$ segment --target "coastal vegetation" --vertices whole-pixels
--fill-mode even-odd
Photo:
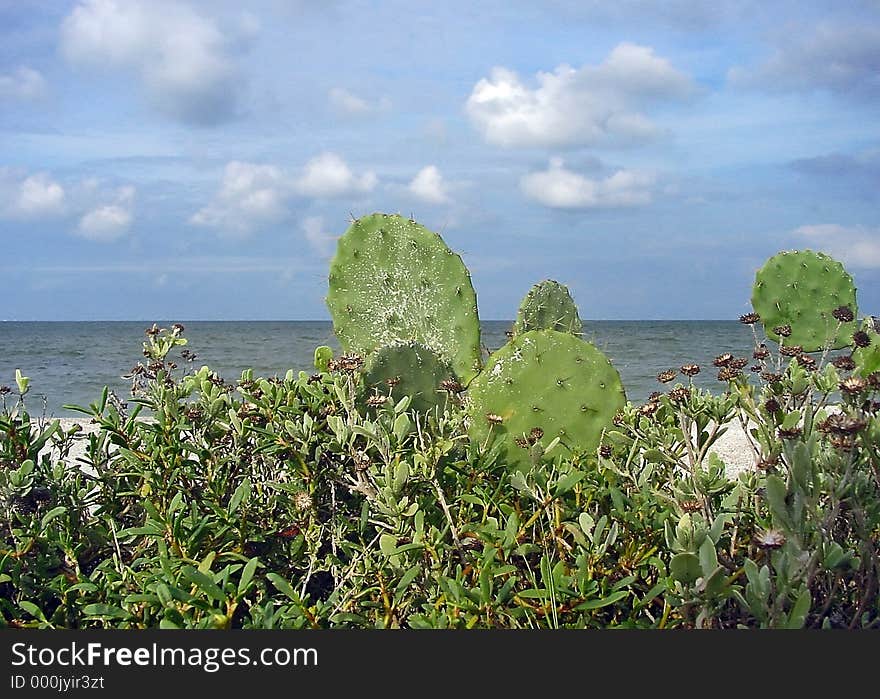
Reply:
[[[140,361],[131,369],[132,394],[123,401],[108,390],[79,412],[98,427],[87,434],[29,411],[27,376],[0,390],[0,623],[14,628],[880,628],[880,339],[869,319],[859,319],[854,281],[835,259],[809,250],[776,254],[756,273],[751,312],[739,319],[755,331],[752,357],[739,357],[720,347],[712,367],[690,363],[658,368],[658,391],[642,404],[629,402],[614,363],[583,337],[585,325],[565,285],[546,279],[525,295],[507,344],[489,353],[481,344],[476,298],[467,268],[438,235],[403,217],[376,213],[351,222],[331,263],[327,301],[343,352],[317,347],[312,371],[261,378],[248,370],[232,381],[199,364],[181,325],[147,328]],[[734,472],[711,447],[735,424],[750,438],[752,467]],[[696,374],[717,371],[719,390],[712,393],[692,385]],[[71,456],[77,441],[86,443],[82,457]]]

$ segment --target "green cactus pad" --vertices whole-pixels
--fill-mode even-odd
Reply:
[[[364,387],[368,395],[390,396],[398,399],[408,395],[412,398],[410,408],[422,413],[431,410],[436,406],[444,406],[446,394],[440,390],[440,383],[451,378],[453,373],[449,364],[441,359],[432,351],[419,343],[409,342],[382,347],[370,355],[364,367]],[[389,379],[393,384],[393,388],[389,383]]]
[[[807,352],[841,348],[849,344],[856,326],[854,322],[841,323],[833,317],[833,310],[846,305],[857,316],[856,291],[852,278],[845,270],[843,265],[824,253],[805,250],[801,251],[784,251],[772,257],[757,271],[752,294],[752,306],[760,316],[767,336],[775,342],[782,340],[773,328],[786,325],[791,326],[792,334],[784,339],[784,344],[791,346],[800,345]]]
[[[531,330],[549,329],[580,335],[583,326],[575,303],[567,287],[553,280],[545,280],[533,286],[521,303],[514,327],[514,334],[518,335]]]
[[[528,450],[515,442],[529,436],[534,427],[543,430],[541,443],[545,445],[558,436],[564,449],[592,451],[598,447],[604,429],[609,427],[615,414],[624,406],[626,399],[619,375],[606,356],[593,345],[571,334],[552,330],[524,332],[493,354],[482,373],[468,387],[469,432],[472,440],[482,444],[491,436],[505,440],[508,463],[518,468],[529,466]]]
[[[356,220],[339,240],[336,254],[331,263],[327,301],[333,320],[335,333],[345,351],[366,355],[382,346],[414,341],[423,344],[451,365],[458,378],[467,383],[479,370],[481,362],[479,321],[475,294],[469,274],[460,257],[449,249],[439,236],[418,223],[398,215],[373,214]]]

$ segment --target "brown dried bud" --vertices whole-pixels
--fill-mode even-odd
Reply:
[[[674,369],[670,369],[668,370],[664,370],[657,374],[657,378],[658,382],[663,383],[667,383],[673,381],[677,376],[677,371]]]
[[[767,400],[764,404],[764,409],[769,413],[775,413],[781,410],[781,406],[775,398],[772,398]]]
[[[602,458],[609,459],[613,456],[613,450],[611,446],[602,444],[599,448],[599,454]]]
[[[837,308],[832,311],[833,317],[842,323],[848,323],[854,321],[854,313],[850,307],[845,305]]]
[[[792,328],[788,323],[783,325],[777,326],[772,329],[773,333],[781,337],[789,337],[792,333]]]
[[[850,371],[856,368],[856,364],[851,355],[842,355],[835,358],[831,363],[838,369],[844,371]]]
[[[863,348],[868,347],[871,343],[871,339],[867,332],[859,330],[853,334],[853,344],[857,347]]]

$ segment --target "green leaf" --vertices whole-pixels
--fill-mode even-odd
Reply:
[[[95,616],[115,618],[120,619],[129,617],[130,615],[127,611],[119,607],[106,604],[96,603],[87,605],[82,610],[86,616]]]
[[[568,492],[573,489],[575,485],[585,478],[586,473],[582,471],[575,471],[562,478],[557,484],[555,494],[558,497]]]
[[[397,537],[389,534],[381,534],[379,541],[379,546],[382,553],[389,557],[395,554],[397,546]]]
[[[42,517],[41,522],[41,527],[44,528],[53,520],[62,515],[66,512],[66,508],[63,506],[58,506],[49,511]]]
[[[238,586],[238,595],[243,596],[249,587],[259,562],[258,558],[251,558],[242,571]]]
[[[300,597],[293,589],[289,582],[276,573],[270,572],[266,574],[266,578],[281,592],[294,602],[300,602]]]
[[[594,526],[594,520],[590,514],[584,512],[579,515],[578,520],[579,525],[581,529],[585,535],[590,536]]]
[[[216,584],[211,577],[191,566],[184,566],[181,571],[185,579],[193,584],[214,600],[223,603],[227,602],[226,596],[223,592]]]
[[[35,604],[31,602],[27,601],[19,601],[19,606],[28,613],[35,618],[41,621],[46,621],[46,617],[40,608]]]
[[[767,475],[765,485],[766,499],[774,518],[786,529],[790,530],[791,524],[788,509],[786,503],[787,487],[781,478],[775,474]]]
[[[314,358],[314,365],[316,370],[320,372],[327,372],[329,369],[329,364],[333,357],[333,350],[327,346],[320,346],[315,349]]]
[[[619,590],[621,591],[614,592],[607,597],[599,599],[590,600],[580,604],[575,607],[576,610],[588,610],[600,608],[611,605],[626,597],[631,593],[627,590]]]
[[[797,599],[794,605],[786,623],[784,628],[791,629],[799,629],[803,627],[806,621],[806,618],[811,608],[812,600],[810,590],[805,587]]]
[[[251,492],[251,483],[249,478],[245,478],[239,485],[234,492],[230,500],[228,508],[229,514],[234,514],[238,509],[241,504],[246,502]]]
[[[702,574],[702,570],[699,559],[695,554],[688,552],[685,552],[674,555],[670,562],[670,573],[675,580],[684,584],[690,584],[696,581]]]

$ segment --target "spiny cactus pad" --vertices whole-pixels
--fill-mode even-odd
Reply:
[[[407,395],[413,398],[409,408],[422,412],[431,410],[438,405],[443,406],[445,402],[445,394],[440,389],[440,384],[454,375],[449,364],[441,359],[432,351],[419,343],[409,342],[382,347],[370,355],[364,367],[364,386],[369,395],[392,396],[397,399]]]
[[[482,373],[468,387],[469,432],[472,440],[484,444],[491,435],[505,440],[508,463],[517,468],[528,467],[530,460],[526,449],[516,443],[529,435],[535,427],[543,431],[541,442],[544,446],[558,436],[564,449],[590,451],[597,448],[603,431],[612,424],[613,416],[625,405],[626,399],[619,375],[606,356],[593,345],[571,334],[552,330],[524,332],[493,354]]]
[[[525,297],[520,305],[514,329],[516,335],[532,330],[549,329],[580,335],[583,326],[579,316],[577,307],[567,287],[554,280],[545,280],[533,286]]]
[[[372,214],[356,220],[339,240],[336,254],[331,263],[327,301],[333,320],[335,333],[345,351],[366,355],[380,347],[410,341],[418,342],[436,352],[439,357],[450,364],[459,379],[467,382],[481,369],[480,330],[475,294],[469,274],[460,257],[449,249],[439,236],[418,223],[398,215]]]
[[[832,314],[837,307],[846,306],[857,316],[856,291],[852,278],[845,270],[843,265],[824,253],[806,250],[802,251],[784,251],[772,257],[757,271],[752,294],[752,306],[760,316],[768,338],[780,343],[780,337],[773,329],[788,324],[791,328],[791,335],[784,338],[784,344],[791,346],[799,345],[807,352],[821,351],[827,347],[837,349],[849,344],[856,326],[854,322],[840,323]]]

